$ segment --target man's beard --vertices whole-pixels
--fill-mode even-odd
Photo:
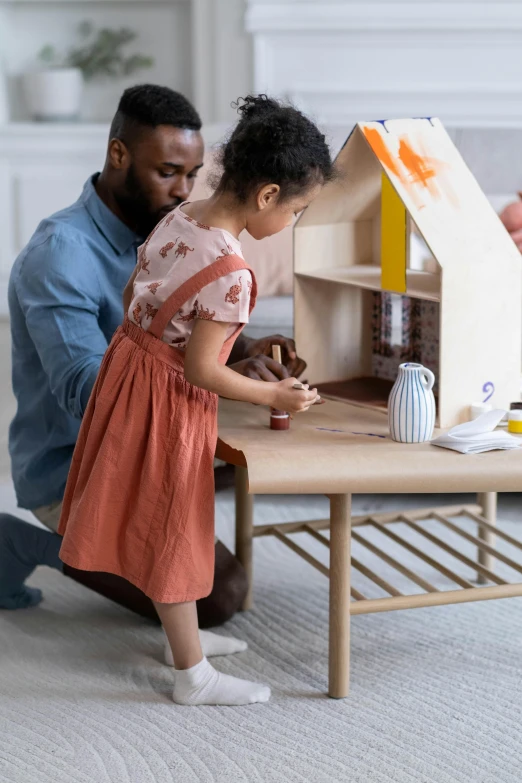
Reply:
[[[115,195],[116,200],[125,217],[127,222],[131,224],[136,233],[143,238],[147,237],[166,213],[183,202],[180,198],[174,198],[172,202],[157,210],[152,209],[148,198],[136,174],[132,164],[128,169],[124,184],[123,192]]]

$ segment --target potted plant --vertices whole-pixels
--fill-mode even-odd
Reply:
[[[79,46],[70,50],[67,54],[60,58],[52,46],[47,45],[39,52],[39,60],[43,67],[23,74],[24,93],[31,117],[38,121],[68,121],[77,119],[80,111],[83,83],[98,77],[110,77],[115,78],[129,75],[139,70],[153,65],[153,58],[138,54],[124,55],[123,48],[137,37],[135,32],[127,28],[116,30],[105,28],[96,30],[90,22],[85,21],[80,24],[78,30],[81,41]]]

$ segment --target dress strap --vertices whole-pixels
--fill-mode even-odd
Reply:
[[[165,328],[174,316],[187,301],[204,287],[212,282],[233,272],[245,269],[251,270],[245,260],[236,255],[232,254],[220,257],[213,263],[199,271],[186,281],[167,298],[153,318],[147,332],[161,340]]]

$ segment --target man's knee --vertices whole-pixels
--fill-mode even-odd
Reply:
[[[217,541],[215,555],[215,573],[213,589],[209,597],[197,601],[198,619],[200,628],[208,628],[223,624],[228,620],[239,610],[246,595],[248,587],[248,581],[244,568],[234,556],[222,543]]]
[[[17,529],[22,525],[28,524],[22,520],[10,514],[6,513],[0,512],[0,539],[3,541],[8,540],[13,531]]]

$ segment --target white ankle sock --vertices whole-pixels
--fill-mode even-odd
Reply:
[[[248,647],[247,643],[239,639],[220,636],[209,631],[201,630],[199,632],[203,655],[208,658],[214,656],[227,655],[245,651]],[[165,649],[164,653],[166,666],[174,666],[174,662],[171,648],[165,634]]]
[[[199,663],[187,670],[176,670],[173,697],[174,703],[186,705],[222,705],[237,706],[269,701],[271,689],[267,686],[226,675],[215,670],[205,657]]]

